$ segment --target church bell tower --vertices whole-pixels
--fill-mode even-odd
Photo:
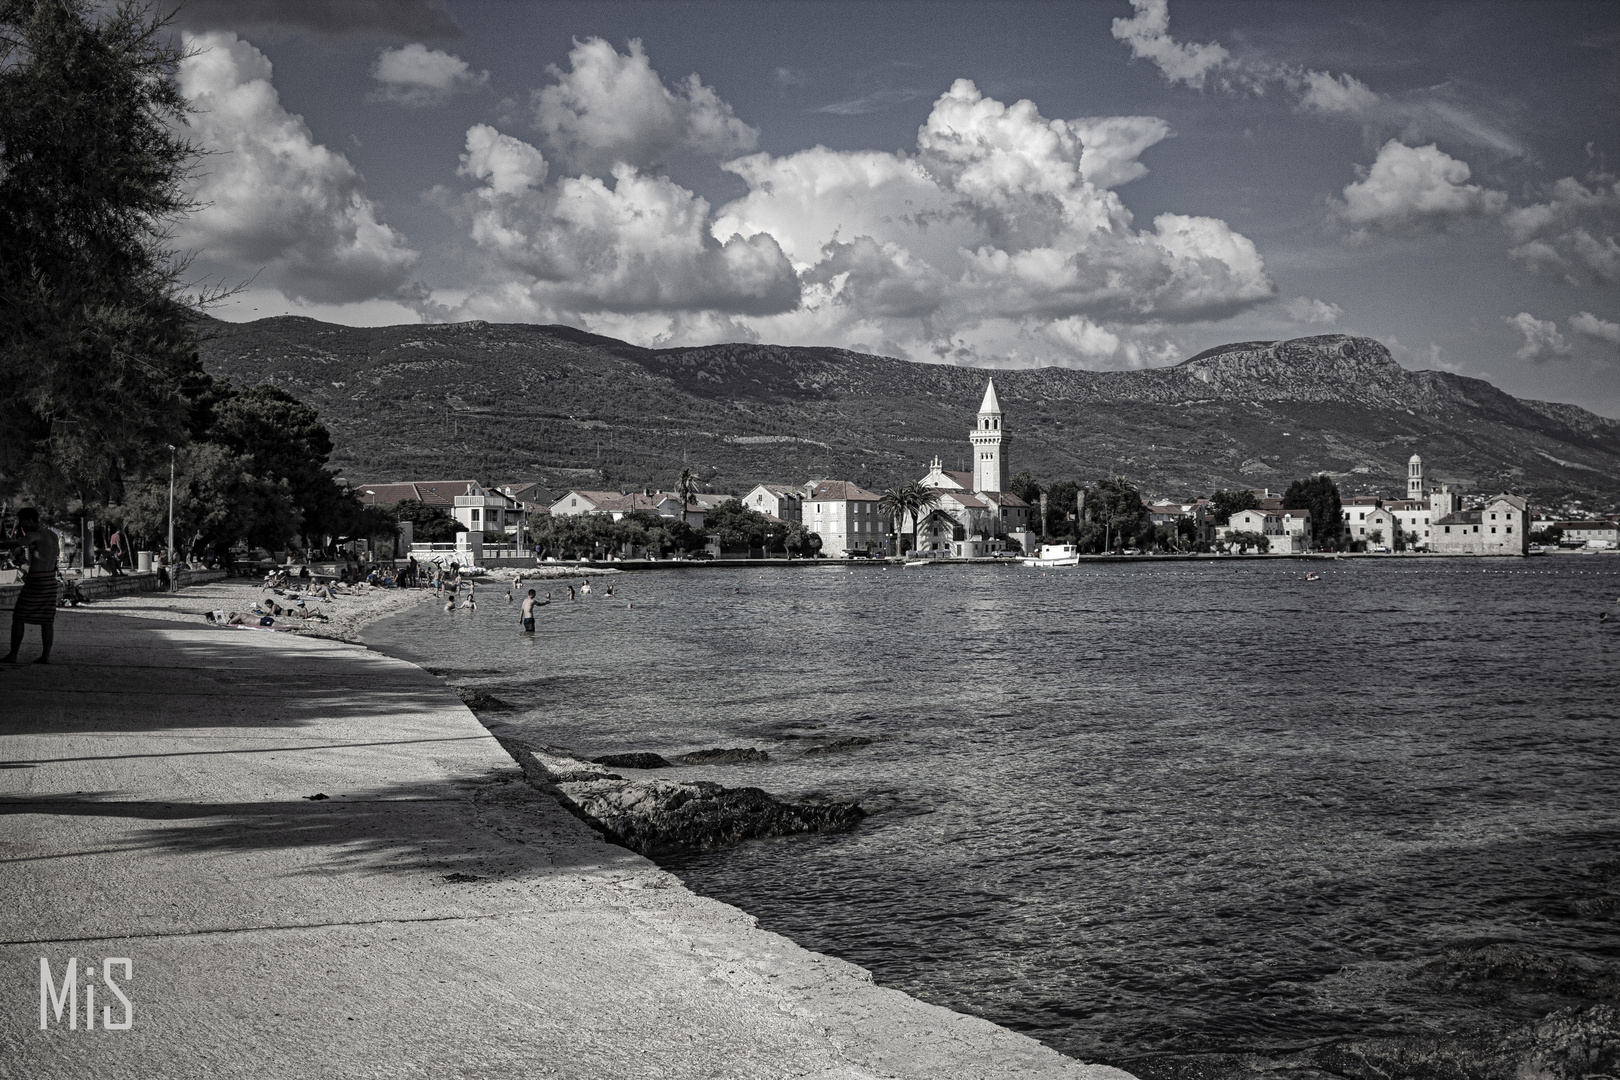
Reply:
[[[1422,500],[1424,496],[1422,458],[1415,452],[1410,458],[1408,463],[1407,500]]]
[[[970,437],[974,450],[973,491],[1005,492],[1007,485],[1007,441],[1002,426],[1003,418],[992,379],[989,383],[978,414],[976,426]]]

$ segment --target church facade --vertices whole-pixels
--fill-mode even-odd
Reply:
[[[969,437],[973,453],[972,471],[947,470],[937,455],[920,483],[936,495],[939,504],[916,525],[916,552],[920,555],[944,557],[984,557],[1030,543],[1030,505],[1008,491],[1008,451],[1010,443],[992,378],[989,383]]]

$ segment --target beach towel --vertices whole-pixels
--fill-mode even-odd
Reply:
[[[54,624],[59,591],[54,572],[46,574],[29,574],[25,579],[14,609],[13,620],[26,624],[45,625]]]

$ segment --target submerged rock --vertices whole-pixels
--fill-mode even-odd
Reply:
[[[752,748],[738,748],[726,749],[716,748],[679,755],[676,760],[682,764],[689,765],[747,763],[769,762],[769,755],[764,751]]]
[[[673,763],[657,754],[648,752],[632,752],[606,755],[591,759],[593,763],[614,768],[651,769],[673,767]]]
[[[876,740],[862,736],[852,736],[833,740],[829,742],[808,748],[804,751],[804,755],[813,755],[840,752],[870,745]]]
[[[513,704],[504,700],[481,691],[456,686],[455,692],[468,707],[475,711],[503,711],[515,708]]]
[[[867,815],[856,803],[798,804],[784,802],[757,788],[729,788],[708,781],[676,782],[659,779],[626,780],[598,765],[557,750],[528,747],[512,741],[504,743],[532,782],[556,795],[564,805],[611,840],[646,856],[717,850],[751,839],[850,829]]]

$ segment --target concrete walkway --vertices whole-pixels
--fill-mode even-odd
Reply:
[[[874,986],[864,971],[760,930],[738,909],[692,894],[649,861],[606,843],[525,782],[513,761],[444,685],[415,666],[344,643],[95,613],[63,611],[52,667],[25,665],[0,672],[0,1070],[2,1077],[667,1077],[1127,1077],[1117,1070],[1079,1064],[1013,1032]],[[40,1029],[40,957],[48,957],[58,989],[69,957],[78,959],[79,1027]],[[102,1030],[104,1004],[116,1023],[124,1012],[102,981],[104,957],[129,957],[133,974],[112,973],[134,1005],[131,1030]],[[87,982],[96,982],[96,1030],[84,1030]]]

